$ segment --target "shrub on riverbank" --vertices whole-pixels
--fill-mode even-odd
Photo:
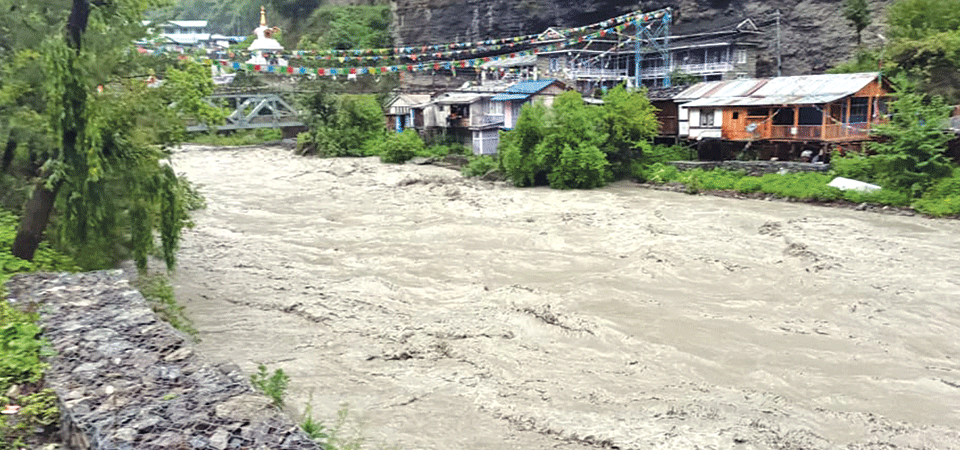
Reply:
[[[708,191],[734,191],[744,194],[763,193],[782,198],[828,202],[844,200],[854,203],[868,203],[898,207],[910,206],[922,213],[937,217],[960,215],[960,168],[954,170],[954,177],[940,179],[918,199],[913,199],[909,192],[888,188],[870,192],[850,190],[844,191],[828,186],[829,182],[838,174],[805,173],[767,174],[758,177],[745,175],[742,171],[730,171],[721,169],[680,171],[674,166],[656,163],[643,172],[644,179],[654,184],[678,183],[683,185],[686,192],[693,194]],[[853,158],[854,164],[862,164],[861,160]]]

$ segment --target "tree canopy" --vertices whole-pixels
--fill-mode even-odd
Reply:
[[[140,22],[146,9],[161,6],[158,0],[117,0],[97,2],[86,0],[59,1],[49,0],[17,20],[31,20],[44,39],[16,40],[3,54],[5,75],[0,91],[0,120],[15,132],[8,133],[13,160],[27,151],[32,164],[17,174],[33,181],[33,194],[24,209],[22,221],[12,248],[14,255],[30,261],[53,215],[58,226],[55,234],[59,244],[86,259],[87,266],[106,266],[128,248],[141,269],[154,248],[154,233],[159,233],[159,251],[171,269],[181,230],[188,222],[178,179],[169,165],[161,162],[166,156],[165,148],[180,141],[184,135],[184,117],[191,114],[215,121],[221,116],[218,110],[199,100],[213,91],[208,69],[185,62],[178,67],[160,67],[166,80],[162,88],[149,88],[143,80],[157,61],[134,52],[131,44],[146,33]],[[29,132],[22,130],[27,123],[34,126]]]

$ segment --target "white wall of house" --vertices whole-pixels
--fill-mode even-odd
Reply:
[[[689,110],[682,106],[678,106],[678,135],[681,137],[688,137],[690,132],[689,121]]]
[[[722,138],[722,109],[718,108],[691,108],[689,111],[689,121],[687,122],[689,127],[689,138],[693,139],[712,138]]]

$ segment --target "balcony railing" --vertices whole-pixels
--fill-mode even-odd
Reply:
[[[733,64],[728,62],[716,62],[714,63],[684,64],[673,64],[669,70],[662,66],[658,67],[653,67],[641,68],[641,78],[645,79],[654,78],[659,78],[663,77],[669,72],[676,70],[691,75],[701,75],[721,74],[733,70]]]
[[[484,125],[498,123],[502,123],[504,120],[504,114],[486,114],[482,116],[481,115],[479,123],[474,123],[474,125]]]
[[[770,139],[796,139],[835,140],[862,139],[867,137],[872,124],[868,123],[854,123],[852,124],[833,124],[824,126],[814,125],[801,125],[797,126],[787,125],[774,125],[770,126]]]
[[[570,73],[573,78],[607,78],[609,79],[624,78],[629,76],[628,69],[617,69],[595,68],[574,68]]]

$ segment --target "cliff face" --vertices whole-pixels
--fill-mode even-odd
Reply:
[[[843,0],[679,0],[626,2],[615,0],[390,0],[395,17],[395,42],[404,46],[480,40],[538,33],[549,27],[575,27],[594,23],[636,10],[649,11],[672,6],[675,17],[673,34],[705,32],[734,21],[750,18],[764,31],[758,64],[758,76],[776,76],[776,10],[781,10],[780,22],[782,73],[788,75],[818,73],[848,59],[856,50],[856,33],[842,14]],[[885,8],[893,0],[880,0],[870,2],[873,23],[862,32],[864,46],[880,46],[876,33],[881,30]]]

